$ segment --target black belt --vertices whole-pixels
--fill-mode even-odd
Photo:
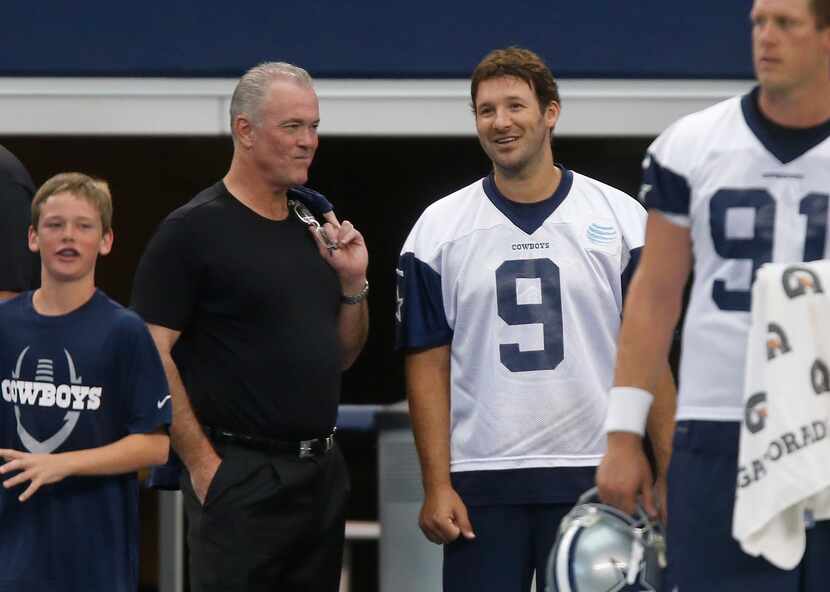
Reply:
[[[292,453],[301,458],[310,457],[326,453],[334,447],[334,435],[335,427],[332,433],[323,437],[298,441],[287,441],[232,432],[210,426],[202,426],[205,433],[210,439],[227,442],[254,449],[268,451],[280,451]]]

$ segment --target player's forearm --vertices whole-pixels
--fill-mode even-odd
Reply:
[[[691,270],[692,260],[690,230],[676,225],[659,212],[650,211],[647,224],[646,241],[641,260],[632,280],[626,299],[620,333],[614,385],[637,387],[654,394],[666,369],[673,333],[681,313],[684,289]]]
[[[12,298],[18,294],[17,292],[2,290],[0,290],[0,301],[6,300]]]
[[[636,274],[629,291],[620,332],[617,359],[614,378],[614,385],[639,387],[652,393],[656,392],[666,368],[673,332],[680,315],[682,303],[682,287],[674,294],[666,294],[649,286],[646,277]]]
[[[674,432],[676,404],[676,388],[669,365],[666,362],[657,387],[654,393],[655,398],[650,410],[647,422],[647,430],[657,465],[658,474],[666,475],[671,456],[673,436]]]
[[[412,426],[420,462],[424,489],[427,490],[450,485],[450,358],[449,345],[418,352],[407,354],[406,361],[407,389]]]
[[[409,398],[409,402],[413,431],[421,468],[423,489],[427,491],[450,485],[450,462],[449,413],[444,413],[441,409],[444,404],[436,397],[422,393]]]
[[[166,433],[158,431],[147,434],[131,434],[111,444],[100,447],[62,453],[58,455],[66,465],[68,475],[87,476],[113,475],[134,472],[145,467],[164,464],[167,459],[169,451],[169,439]]]
[[[216,460],[218,457],[210,442],[205,435],[192,409],[189,398],[177,367],[169,354],[160,352],[162,361],[170,390],[172,406],[172,422],[170,432],[171,444],[187,468],[192,472],[194,467],[202,466],[207,461]]]
[[[350,367],[358,357],[366,342],[369,330],[369,323],[368,300],[364,300],[356,304],[341,303],[338,320],[338,337],[341,354],[341,366],[344,370]],[[356,294],[362,289],[363,284],[359,288],[349,294]]]

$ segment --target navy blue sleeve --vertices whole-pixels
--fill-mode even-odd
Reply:
[[[643,183],[640,194],[645,203],[647,209],[655,209],[666,214],[689,215],[690,199],[690,188],[686,178],[662,166],[653,154],[649,154],[646,167],[643,174]]]
[[[122,387],[127,402],[127,431],[131,434],[152,432],[171,423],[172,407],[170,391],[159,354],[149,332],[140,318],[130,312],[129,320],[125,322],[125,329],[131,334],[128,339],[129,346],[126,359],[131,361],[123,378]]]
[[[642,251],[642,247],[638,247],[629,251],[629,260],[627,265],[621,274],[621,289],[623,302],[625,302],[629,285],[639,263]]]
[[[316,215],[321,215],[333,210],[333,205],[322,194],[312,189],[305,186],[296,186],[288,190],[288,196],[301,202],[307,207]]]
[[[443,301],[440,275],[429,266],[415,257],[414,253],[403,253],[400,258],[397,273],[396,306],[396,347],[400,349],[413,349],[434,347],[451,343],[453,334],[447,322]]]

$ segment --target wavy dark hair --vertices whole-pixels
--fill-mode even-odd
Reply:
[[[518,78],[526,82],[535,93],[542,111],[552,102],[561,103],[557,84],[551,71],[540,57],[531,50],[517,47],[509,47],[502,49],[496,49],[487,54],[475,68],[471,77],[471,89],[472,109],[475,114],[478,87],[482,81],[505,76],[510,76]]]

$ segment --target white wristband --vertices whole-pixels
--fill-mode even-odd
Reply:
[[[635,387],[612,387],[609,392],[609,399],[605,427],[605,432],[630,432],[643,436],[648,415],[654,396],[645,390]]]

